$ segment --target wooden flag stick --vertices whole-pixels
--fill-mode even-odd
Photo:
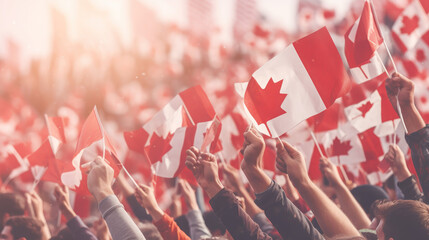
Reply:
[[[341,163],[339,166],[343,176],[345,177],[343,178],[347,181],[345,182],[349,182],[350,181],[345,170],[343,165]]]
[[[312,139],[314,142],[318,150],[319,154],[323,157],[325,157],[321,150],[321,149],[317,140],[313,131],[311,129],[310,132]]]

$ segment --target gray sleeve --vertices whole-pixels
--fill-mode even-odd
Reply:
[[[255,214],[252,219],[259,225],[262,231],[268,234],[272,231],[274,230],[274,226],[272,224],[268,219],[265,214],[265,213],[260,212],[262,213]]]
[[[103,199],[99,204],[99,209],[109,228],[113,240],[134,240],[138,239],[141,240],[145,240],[145,238],[139,229],[131,218],[125,210],[123,206],[115,195],[111,195]]]
[[[186,216],[189,223],[190,232],[191,238],[193,240],[199,240],[204,238],[208,238],[212,236],[209,230],[205,224],[201,211],[197,210],[190,210],[187,214]]]

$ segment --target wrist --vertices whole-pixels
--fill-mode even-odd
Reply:
[[[397,171],[399,172],[395,173],[395,177],[396,176],[398,181],[401,182],[405,180],[406,179],[411,176],[411,174],[409,170],[407,169],[403,169],[405,170]]]
[[[148,212],[152,217],[154,222],[156,222],[160,220],[164,215],[164,211],[159,208],[159,206],[154,206],[156,207],[147,208]]]
[[[298,191],[299,193],[301,189],[305,189],[311,187],[313,183],[309,177],[307,176],[303,177],[305,178],[295,179],[294,180],[291,176],[290,178],[292,182],[292,183]]]
[[[76,215],[72,208],[70,207],[66,207],[62,212],[62,213],[67,221],[68,221],[75,217]]]
[[[114,195],[113,189],[109,188],[107,189],[100,190],[100,191],[93,194],[98,204],[99,203],[102,201],[102,200],[111,195]]]
[[[221,183],[219,179],[216,179],[216,181],[207,185],[204,189],[205,193],[206,192],[210,199],[212,198],[224,188],[223,184]]]

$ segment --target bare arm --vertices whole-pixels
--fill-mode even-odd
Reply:
[[[285,173],[288,173],[292,182],[308,205],[312,210],[324,233],[328,237],[334,237],[338,236],[345,237],[360,236],[360,234],[347,217],[309,178],[305,165],[304,159],[301,153],[288,143],[283,141],[282,143],[278,142],[277,145],[277,154],[276,165],[279,170]]]
[[[339,175],[337,167],[327,158],[321,158],[320,163],[320,168],[322,173],[328,180],[331,185],[334,189],[337,195],[341,208],[345,214],[350,220],[357,229],[367,228],[371,223],[370,219],[368,217],[365,212],[344,183],[341,179]]]

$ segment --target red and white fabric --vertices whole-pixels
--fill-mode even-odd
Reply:
[[[148,157],[149,157],[153,171],[156,175],[161,177],[170,178],[178,176],[185,165],[184,164],[186,156],[186,152],[192,145],[200,149],[205,143],[208,147],[212,143],[216,143],[220,132],[219,124],[215,129],[212,128],[213,124],[219,123],[218,119],[211,121],[198,123],[194,126],[182,127],[177,129],[173,134],[169,134],[166,138],[162,138],[155,133],[151,138],[150,143],[145,149]],[[209,134],[209,131],[213,131],[215,135]],[[212,138],[207,141],[206,137]]]
[[[173,135],[177,129],[201,122],[212,121],[216,114],[207,96],[201,86],[196,86],[187,89],[181,92],[176,96],[158,112],[153,116],[151,120],[144,125],[141,129],[133,130],[135,131],[124,132],[124,137],[129,149],[145,155],[145,149],[150,143],[152,137],[156,140],[155,138],[167,139],[168,137]]]
[[[304,120],[325,110],[331,106],[337,98],[348,92],[350,88],[350,81],[347,74],[340,56],[330,35],[327,28],[323,28],[293,43],[253,73],[251,80],[247,83],[236,83],[237,92],[244,98],[245,109],[253,123],[260,132],[272,137],[280,136]]]
[[[344,49],[345,55],[355,81],[359,83],[375,78],[384,72],[382,64],[379,59],[380,59],[376,52],[379,47],[384,41],[379,30],[370,1],[366,0],[360,17],[345,34],[345,47]]]
[[[417,43],[414,48],[409,50],[406,52],[404,57],[405,59],[413,62],[416,68],[418,73],[425,71],[425,72],[429,71],[429,31],[425,32],[427,33],[424,33]]]
[[[413,48],[424,33],[429,29],[428,8],[427,0],[414,0],[401,14],[395,22],[392,28],[392,36],[395,42],[399,49],[403,52]]]
[[[98,143],[102,144],[105,149],[107,153],[105,156],[106,160],[113,168],[117,170],[118,167],[114,167],[118,160],[116,156],[116,152],[107,135],[101,123],[96,106],[93,110],[83,124],[77,143],[76,149],[73,157],[71,161],[66,164],[61,175],[61,179],[62,183],[72,189],[75,189],[81,185],[82,176],[81,167],[82,162],[81,162],[84,152],[88,149],[94,144]],[[111,158],[110,155],[114,155]],[[119,173],[116,170],[116,174]],[[102,151],[101,154],[104,155]]]
[[[382,124],[383,123],[394,120],[399,118],[396,113],[391,104],[388,98],[386,91],[384,83],[377,88],[377,89],[369,98],[358,103],[347,107],[344,110],[346,116],[352,126],[359,132],[363,132],[371,128]]]

